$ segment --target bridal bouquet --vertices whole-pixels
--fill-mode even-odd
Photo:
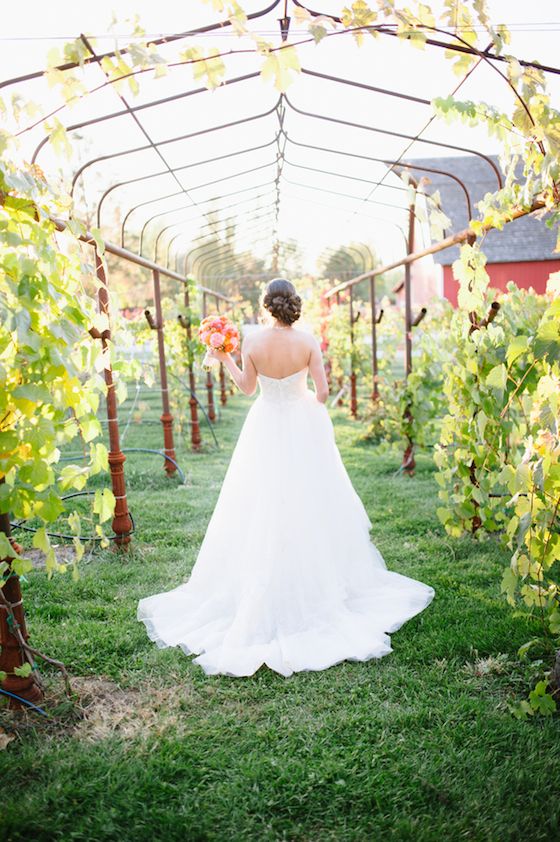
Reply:
[[[225,316],[214,315],[206,317],[201,321],[198,332],[200,340],[209,348],[223,351],[227,353],[230,353],[238,349],[240,338],[239,331],[231,321]],[[210,356],[208,350],[202,362],[203,367],[209,371],[213,365],[219,364],[219,360]]]

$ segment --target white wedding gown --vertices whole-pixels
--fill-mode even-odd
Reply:
[[[195,660],[209,674],[249,676],[264,664],[286,677],[297,671],[322,670],[344,660],[363,661],[384,656],[392,651],[389,634],[430,604],[435,594],[432,587],[387,569],[385,561],[368,536],[372,524],[341,460],[328,410],[307,386],[307,368],[280,379],[259,375],[260,394],[249,409],[189,580],[172,590],[142,598],[136,615],[158,647],[180,646],[186,654],[197,653]]]

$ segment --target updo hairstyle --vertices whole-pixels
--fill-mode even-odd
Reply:
[[[274,279],[267,284],[262,303],[264,308],[276,319],[286,324],[290,325],[298,319],[301,314],[302,302],[300,297],[297,293],[294,286],[290,281],[283,279]]]

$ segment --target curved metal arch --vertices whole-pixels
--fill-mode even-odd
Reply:
[[[198,214],[177,222],[169,224],[159,231],[156,237],[155,246],[157,249],[159,239],[163,233],[178,224],[184,224],[196,220],[213,212],[220,213],[233,207],[237,207],[242,204],[270,195],[270,189],[269,191],[250,196],[237,202],[231,203],[229,205],[212,207],[203,214]],[[147,226],[157,218],[194,207],[191,205],[187,205],[179,208],[163,211],[150,217],[144,224],[141,233],[140,241],[142,242]],[[253,187],[224,194],[218,198],[224,198],[246,192],[252,189],[259,189],[262,187],[270,187],[274,184],[274,180]],[[202,201],[198,205],[207,204],[211,202],[215,202],[217,197],[213,197],[210,199]]]
[[[363,267],[365,272],[365,256],[356,248],[352,246],[348,245],[341,244],[337,246],[328,246],[323,250],[322,254],[328,253],[333,254],[342,251],[344,252],[355,260],[352,254],[352,252],[358,255],[359,260]]]
[[[448,171],[399,161],[395,161],[345,151],[308,144],[296,141],[286,134],[287,142],[297,146],[334,154],[346,157],[350,157],[374,162],[383,163],[387,165],[401,167],[407,169],[413,169],[425,172],[429,172],[446,176],[453,180],[457,183],[464,193],[467,206],[468,218],[472,219],[472,209],[469,192],[463,181],[458,176]]]
[[[402,235],[406,247],[407,238],[403,228],[395,222],[384,217],[375,216],[368,214],[361,213],[356,211],[355,213],[365,219],[370,219],[376,222],[382,222],[393,227],[398,229]],[[302,201],[332,210],[340,213],[347,214],[348,210],[344,210],[337,206],[311,199],[291,195],[287,196],[293,201]]]
[[[198,216],[186,218],[170,224],[163,227],[157,234],[154,247],[155,249],[155,258],[157,261],[157,253],[159,242],[164,234],[168,231],[177,226],[186,224],[190,222],[195,222],[202,217],[200,214]],[[222,213],[232,208],[237,207],[248,202],[253,202],[258,199],[267,197],[272,194],[263,193],[220,207],[215,210],[211,209],[204,214],[205,216],[213,212],[218,213]],[[210,221],[199,227],[199,231],[220,223],[223,220],[219,219],[215,221]]]
[[[197,204],[198,208],[202,205],[214,202],[219,198],[228,198],[231,196],[238,195],[249,192],[252,190],[271,186],[276,182],[273,180],[256,185],[222,194],[218,197],[215,196],[208,199],[202,200]],[[154,220],[163,216],[178,212],[182,210],[186,210],[193,207],[194,205],[180,206],[180,207],[159,212],[148,219],[144,224],[141,230],[140,239],[140,248],[142,251],[143,241],[147,226]],[[133,208],[132,211],[142,206],[147,203],[142,203]],[[123,236],[123,229],[121,226],[121,243]],[[125,223],[130,213],[130,211],[124,220]],[[198,214],[197,219],[204,214]],[[215,208],[217,212],[220,208]],[[163,199],[170,197],[161,197]],[[205,213],[210,213],[210,210]]]
[[[333,172],[322,168],[321,169],[293,163],[286,158],[285,159],[285,163],[296,168],[321,174],[322,173],[333,176],[368,184],[373,184],[377,185],[381,184],[380,182],[355,176],[348,175],[344,173]],[[407,188],[399,185],[392,185],[383,183],[382,186],[391,189],[403,192],[407,192]]]
[[[206,263],[223,262],[231,261],[232,256],[228,254],[219,254],[232,243],[228,242],[215,249],[211,254],[203,255],[199,258],[199,265],[203,267]],[[262,230],[258,229],[250,232],[252,238],[242,244],[244,245],[251,246],[258,242],[269,239],[269,227],[265,226]],[[189,273],[195,276],[201,272],[200,268],[195,270],[193,266],[193,270]],[[244,255],[248,253],[247,248],[242,252],[233,256],[234,260],[240,254]]]
[[[130,106],[124,109],[67,126],[64,127],[67,133],[73,131],[123,116],[129,116],[143,110],[155,107],[184,98],[202,93],[208,93],[209,89],[205,87],[201,87],[194,89],[134,106]],[[221,86],[228,86],[254,78],[260,75],[257,71],[256,73],[247,74],[224,81]],[[43,138],[35,149],[32,158],[32,164],[36,161],[38,155],[50,139],[49,134]],[[145,148],[153,148],[153,144],[149,143]]]
[[[195,277],[203,279],[207,277],[209,272],[214,270],[217,266],[223,266],[227,264],[227,259],[223,258],[220,260],[213,260],[202,264]],[[260,237],[247,244],[250,246],[236,255],[237,260],[253,254],[254,246],[265,240],[265,237]],[[235,280],[242,277],[242,273],[238,276],[234,277],[225,275],[221,276],[212,276],[214,280]]]
[[[264,227],[260,225],[263,220],[259,220],[259,225],[244,230],[238,239],[234,235],[230,238],[226,239],[200,255],[192,261],[189,269],[189,259],[194,252],[199,251],[205,247],[204,244],[194,249],[191,249],[185,256],[184,264],[185,268],[185,274],[191,274],[196,275],[196,266],[198,261],[207,259],[225,249],[232,247],[236,241],[244,242],[246,236],[262,230],[273,230],[271,224],[271,220],[267,218],[266,223]]]
[[[350,255],[354,261],[355,259],[352,255],[352,253],[357,254],[362,266],[363,272],[367,271],[366,262],[366,256],[360,252],[357,247],[349,245],[340,245],[336,247],[328,247],[322,251],[323,253],[328,252],[334,254],[339,251],[343,251]],[[374,263],[373,254],[369,248],[363,244],[368,251],[372,267]]]
[[[445,148],[472,154],[484,160],[492,169],[496,177],[500,190],[502,186],[502,179],[498,169],[494,163],[489,157],[478,151],[471,148],[414,137],[415,136],[348,121],[337,118],[306,111],[295,106],[285,93],[284,99],[291,109],[295,112],[304,116],[362,130],[369,131],[387,136],[416,141],[416,142],[441,148]]]
[[[289,184],[314,191],[324,192],[330,194],[368,203],[382,206],[404,211],[408,210],[407,206],[403,205],[397,205],[390,203],[360,197],[328,189],[310,185],[299,182],[293,181],[284,176],[284,181]]]
[[[180,232],[173,237],[170,241],[167,248],[166,261],[166,265],[170,267],[171,261],[171,249],[176,240],[180,240],[180,238],[185,236],[183,232]],[[267,212],[269,213],[258,216],[253,217],[246,222],[252,222],[258,220],[269,219],[273,215],[273,211]],[[175,256],[175,266],[178,266],[179,259],[182,254],[180,250],[178,250]]]
[[[200,136],[218,131],[227,129],[250,122],[265,118],[276,112],[280,101],[280,98],[273,107],[261,113],[222,124],[203,129],[155,142],[153,144],[147,144],[96,157],[83,164],[76,172],[73,177],[72,186],[73,191],[77,180],[87,168],[97,163],[152,149]]]
[[[226,264],[230,259],[230,257],[226,255],[220,256],[208,258],[207,261],[213,267],[217,265],[222,265]],[[244,256],[248,254],[252,254],[251,249],[246,249],[242,252],[240,252],[238,256]],[[284,249],[286,244],[280,241],[280,249]],[[251,242],[254,243],[261,242],[263,238],[259,238]],[[272,267],[267,274],[275,275],[274,270],[273,272]]]
[[[426,44],[452,51],[477,56],[477,51],[468,47],[457,44],[451,44],[440,41],[436,39],[426,38]],[[304,5],[300,0],[292,0],[295,6],[302,8],[314,17],[324,17],[329,18],[338,23],[342,23],[342,19],[334,14],[316,11],[313,10]],[[542,65],[537,62],[518,59],[519,63],[525,67],[530,67],[555,74],[560,74],[560,68],[547,65]],[[381,35],[389,35],[394,37],[398,37],[398,33],[392,30],[381,28],[377,27],[363,27],[366,28],[372,28]],[[493,61],[504,62],[508,60],[505,56],[493,54],[485,51],[486,57]],[[382,27],[388,24],[381,24]]]
[[[158,46],[184,39],[193,35],[203,34],[227,27],[232,25],[230,19],[200,27],[184,32],[162,37],[158,39],[150,39],[149,43]],[[21,82],[39,78],[44,75],[44,69],[17,77],[13,77],[0,83],[0,88]],[[264,16],[275,9],[282,0],[274,0],[271,4],[264,9],[246,15],[248,20],[256,19]],[[87,57],[82,61],[85,64],[95,63],[106,57],[114,57],[117,53],[117,51],[110,51],[97,56]],[[81,65],[77,62],[68,62],[58,66],[54,69],[61,71],[76,68]],[[120,55],[128,53],[128,48],[124,47],[118,51]]]
[[[200,189],[237,177],[268,168],[276,164],[276,159],[266,164],[230,175],[202,184],[189,188],[189,191]],[[165,195],[141,202],[129,209],[123,221],[123,227],[131,214],[139,208],[155,202],[162,201],[180,195],[184,195],[183,191],[177,191],[174,193]],[[254,187],[246,189],[256,189]],[[186,207],[192,207],[192,205]]]
[[[249,238],[254,237],[258,234],[265,238],[271,237],[272,229],[270,220],[266,220],[264,225],[255,227],[250,230],[244,232],[243,236],[236,241],[232,239],[221,243],[212,248],[208,252],[204,252],[197,256],[188,273],[196,276],[199,271],[196,266],[204,265],[208,261],[220,259],[225,261],[235,259],[236,255],[231,250],[237,245],[243,246],[254,241]],[[187,256],[185,254],[185,265]]]
[[[334,76],[316,71],[314,71],[301,67],[301,74],[334,82],[380,94],[385,95],[428,106],[431,106],[431,100],[422,98],[385,88],[369,85],[365,83]]]
[[[269,209],[273,206],[270,206],[261,210],[267,210],[267,213],[259,213],[252,217],[246,220],[247,223],[261,220],[271,218],[274,212]],[[166,266],[170,266],[170,260],[171,248],[174,242],[178,239],[185,236],[184,232],[178,232],[169,242],[167,248]],[[210,244],[211,243],[203,243],[193,248],[189,251],[188,256],[192,255],[192,254]],[[202,236],[212,236],[213,232]],[[199,237],[191,241],[192,243],[201,237]]]
[[[105,199],[115,190],[121,187],[147,180],[153,178],[165,176],[189,169],[246,154],[270,147],[276,142],[276,138],[264,144],[228,153],[208,159],[180,166],[180,167],[156,173],[140,176],[111,185],[102,195],[99,200],[97,208],[97,224],[100,228],[102,206]]]

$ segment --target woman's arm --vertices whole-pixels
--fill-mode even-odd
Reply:
[[[247,351],[246,339],[241,344],[241,353],[243,365],[242,369],[239,368],[229,353],[213,349],[209,349],[209,355],[221,361],[231,374],[234,381],[240,390],[247,395],[253,395],[256,390],[257,384],[257,371]]]
[[[323,361],[321,349],[319,343],[315,337],[312,337],[312,344],[309,365],[309,373],[314,381],[317,400],[322,403],[326,403],[329,396],[329,388]]]

